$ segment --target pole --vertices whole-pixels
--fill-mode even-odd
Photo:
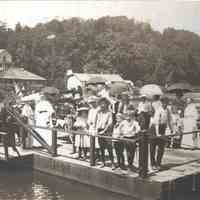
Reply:
[[[52,133],[52,156],[55,157],[57,156],[57,130],[53,128]]]
[[[139,176],[142,178],[146,178],[148,174],[148,152],[149,154],[148,149],[148,138],[147,131],[143,131],[142,130],[141,135],[142,136],[139,142]]]
[[[95,166],[95,136],[91,135],[90,138],[90,166]]]

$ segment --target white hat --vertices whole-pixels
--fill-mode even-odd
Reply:
[[[70,70],[67,70],[67,76],[69,76],[73,74],[73,72],[70,68]]]
[[[78,112],[83,111],[88,111],[90,109],[87,107],[81,107],[77,109]]]
[[[139,97],[141,98],[145,98],[148,97],[144,94],[143,94]]]

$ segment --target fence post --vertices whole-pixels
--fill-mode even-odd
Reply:
[[[95,166],[95,136],[91,135],[90,136],[90,166]]]
[[[54,127],[52,130],[52,155],[53,157],[57,156],[57,131]]]
[[[148,174],[148,158],[149,160],[148,155],[149,155],[148,148],[149,150],[148,145],[148,136],[147,131],[142,131],[141,134],[141,139],[139,141],[139,176],[142,178],[146,178]]]

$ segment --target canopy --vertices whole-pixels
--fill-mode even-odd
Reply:
[[[180,92],[178,91],[185,92],[192,92],[192,88],[190,84],[188,83],[175,83],[173,84],[168,87],[167,86],[167,91],[173,93]]]
[[[94,84],[103,83],[107,82],[107,80],[99,76],[95,76],[97,77],[93,77],[88,80],[87,84]]]

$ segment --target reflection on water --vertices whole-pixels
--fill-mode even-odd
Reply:
[[[25,170],[16,171],[0,169],[0,200],[135,200],[134,198],[128,197],[123,196],[106,191],[68,180],[52,176],[47,175],[42,173]],[[170,200],[199,200],[199,194],[182,194],[181,196],[177,197],[170,198]]]
[[[92,187],[72,181],[52,176],[37,172],[25,171],[12,171],[4,170],[0,169],[0,200],[123,200],[133,200],[133,198],[123,196],[109,192],[93,187]]]

